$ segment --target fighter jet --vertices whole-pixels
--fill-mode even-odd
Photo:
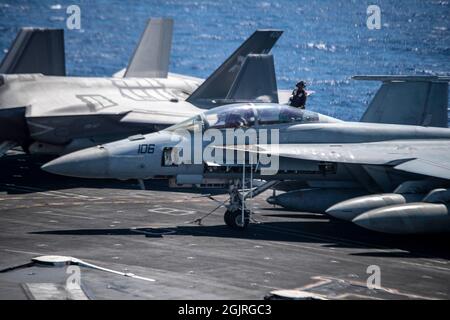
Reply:
[[[181,75],[168,73],[169,58],[172,35],[173,21],[169,19],[151,19],[126,69],[109,78],[81,77],[65,77],[64,43],[62,30],[34,29],[28,28],[21,30],[0,67],[0,156],[16,145],[28,152],[60,155],[76,150],[99,144],[124,138],[134,134],[142,134],[158,131],[181,121],[212,107],[237,101],[241,98],[258,101],[257,93],[247,91],[245,97],[229,93],[235,79],[239,73],[243,62],[248,54],[269,52],[283,32],[276,30],[256,30],[207,80]],[[278,102],[277,97],[273,101]]]
[[[428,76],[363,76],[356,79],[384,81],[382,86],[369,106],[360,122],[347,122],[310,111],[272,103],[259,103],[233,104],[212,109],[157,133],[142,135],[76,152],[59,158],[43,166],[43,170],[62,175],[90,178],[141,179],[172,177],[180,184],[197,184],[210,179],[228,181],[230,198],[224,218],[226,224],[235,228],[246,228],[251,213],[245,201],[285,180],[296,180],[308,183],[309,189],[288,193],[298,210],[328,213],[348,219],[361,226],[372,230],[393,233],[450,232],[449,199],[450,167],[450,130],[447,126],[448,77]],[[256,177],[267,181],[255,188],[250,185]]]

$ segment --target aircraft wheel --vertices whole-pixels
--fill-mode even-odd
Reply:
[[[250,212],[247,210],[245,210],[244,217],[244,224],[242,224],[242,212],[241,210],[237,210],[233,211],[228,210],[225,212],[224,219],[226,225],[232,228],[237,229],[244,229],[248,226],[250,219]]]

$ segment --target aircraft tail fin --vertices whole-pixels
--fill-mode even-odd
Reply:
[[[413,125],[440,127],[448,127],[448,84],[450,77],[430,76],[356,76],[352,79],[359,80],[373,80],[382,81],[382,85],[375,95],[361,119],[361,122],[383,123]]]
[[[246,58],[225,99],[234,102],[242,102],[246,101],[257,102],[269,102],[278,103],[278,95],[273,56],[269,54],[249,54]]]
[[[282,34],[282,31],[278,30],[257,30],[218,68],[209,76],[197,90],[192,93],[187,100],[187,101],[204,108],[210,108],[215,106],[215,104],[210,102],[215,100],[226,99],[229,92],[246,58],[250,54],[267,54],[272,48]]]
[[[148,22],[147,26],[141,37],[140,41],[136,48],[123,77],[136,77],[159,78],[167,78],[168,72],[173,30],[173,19],[169,18],[151,18]]]
[[[7,74],[40,73],[47,75],[52,75],[65,76],[66,72],[65,68],[64,29],[25,28],[22,28],[17,35],[8,52],[2,61],[0,67],[0,73]]]

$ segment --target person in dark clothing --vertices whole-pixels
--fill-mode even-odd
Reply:
[[[293,90],[292,95],[292,96],[289,101],[289,105],[297,108],[304,109],[305,109],[306,102],[307,98],[307,94],[305,89],[306,85],[303,81],[299,81],[296,85],[297,88]]]

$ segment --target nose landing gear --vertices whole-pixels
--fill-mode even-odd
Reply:
[[[242,184],[242,190],[239,190],[238,183],[231,185],[229,193],[230,197],[229,204],[226,206],[227,210],[224,215],[224,220],[227,226],[236,229],[245,229],[249,225],[252,212],[247,208],[246,203],[246,199],[255,197],[265,191],[279,183],[280,182],[275,180],[273,181],[269,181],[262,184],[255,188],[250,187],[249,191],[245,192]]]
[[[221,207],[225,206],[227,209],[224,215],[224,221],[226,225],[232,228],[242,230],[247,228],[250,222],[252,214],[252,209],[246,206],[246,201],[248,198],[252,198],[273,187],[281,181],[276,180],[265,182],[254,188],[252,182],[249,189],[246,190],[244,184],[238,180],[234,180],[230,186],[229,192],[230,198],[222,202],[221,202],[209,196],[210,199],[220,203],[217,207],[203,216],[190,222],[191,223],[196,223],[201,225],[203,220]]]
[[[232,228],[237,229],[245,229],[248,225],[250,221],[250,211],[248,210],[244,210],[244,219],[242,219],[242,214],[241,210],[235,210],[233,211],[227,210],[224,215],[224,221],[226,225]]]

